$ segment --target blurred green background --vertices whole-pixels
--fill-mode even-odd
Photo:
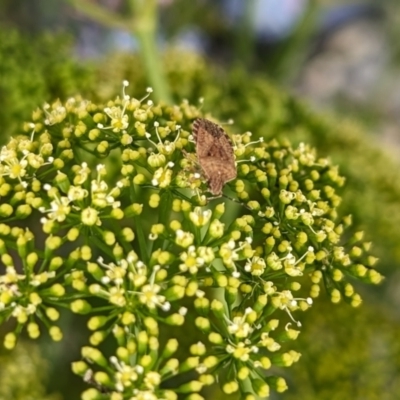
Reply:
[[[386,280],[380,287],[361,287],[365,303],[356,310],[345,304],[332,305],[323,294],[302,320],[303,330],[297,348],[303,355],[299,363],[284,372],[290,388],[285,394],[272,394],[271,399],[340,400],[400,399],[400,197],[400,45],[398,40],[400,27],[400,5],[398,1],[280,0],[197,0],[91,0],[3,0],[0,4],[0,139],[3,144],[13,135],[17,135],[34,110],[45,102],[78,94],[94,101],[104,101],[120,93],[122,79],[128,79],[130,95],[141,97],[149,85],[153,87],[155,99],[179,103],[185,99],[195,103],[204,98],[203,111],[223,120],[234,119],[230,132],[252,131],[256,135],[263,134],[266,138],[285,137],[295,144],[304,141],[313,144],[321,156],[329,156],[347,178],[340,212],[344,215],[352,213],[355,227],[365,230],[365,237],[372,242]],[[79,318],[64,317],[65,340],[59,345],[44,337],[39,343],[23,343],[13,354],[0,350],[0,400],[53,399],[77,399],[83,384],[70,373],[70,362],[79,358],[78,350],[86,341]],[[214,393],[210,399],[227,398]]]

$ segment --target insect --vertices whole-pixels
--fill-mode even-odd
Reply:
[[[223,186],[228,182],[236,178],[237,173],[232,142],[226,132],[218,125],[206,119],[198,118],[194,122],[192,131],[196,146],[196,153],[198,161],[204,175],[207,180],[210,191],[214,196],[218,197],[222,195]]]

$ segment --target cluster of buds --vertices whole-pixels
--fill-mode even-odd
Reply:
[[[20,332],[25,328],[31,338],[37,338],[45,327],[54,340],[62,340],[63,334],[57,323],[61,306],[88,316],[89,344],[81,349],[82,360],[73,363],[73,370],[92,386],[81,395],[84,400],[102,399],[105,394],[112,400],[138,399],[177,399],[179,393],[189,400],[201,400],[204,388],[218,382],[224,392],[249,400],[268,396],[271,390],[281,392],[287,389],[285,379],[275,375],[278,367],[290,367],[301,355],[290,346],[300,332],[299,312],[307,311],[323,285],[334,303],[343,300],[357,307],[362,300],[349,280],[379,283],[383,277],[373,268],[377,260],[369,254],[370,244],[363,242],[363,232],[350,232],[351,217],[340,218],[337,209],[341,199],[338,192],[345,182],[336,168],[304,144],[294,149],[287,143],[252,141],[250,132],[232,136],[238,177],[224,186],[230,197],[209,200],[208,185],[195,162],[195,147],[191,137],[191,123],[201,112],[187,102],[175,106],[155,105],[146,97],[139,100],[125,95],[126,81],[122,97],[109,101],[106,107],[77,98],[49,104],[33,113],[32,121],[25,125],[26,134],[11,140],[0,152],[0,322],[16,319],[16,327],[5,336],[4,344],[9,350],[15,346]],[[102,351],[103,341],[111,337],[115,342],[113,354],[105,356]]]

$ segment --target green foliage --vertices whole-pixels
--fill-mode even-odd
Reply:
[[[62,397],[56,394],[48,395],[47,396],[45,386],[49,370],[47,362],[42,358],[38,347],[22,341],[12,353],[5,354],[3,350],[0,355],[1,374],[0,375],[0,400],[35,400],[39,399],[44,400],[60,400]]]
[[[0,30],[0,58],[1,62],[0,71],[1,76],[0,85],[0,115],[1,127],[0,140],[4,143],[9,136],[21,129],[22,122],[30,117],[31,110],[42,104],[48,99],[60,98],[64,100],[70,96],[76,94],[92,85],[90,84],[92,75],[88,66],[82,67],[70,57],[71,48],[69,38],[58,35],[43,35],[35,38],[23,36],[16,31],[8,30]]]
[[[304,329],[298,340],[299,347],[308,350],[303,352],[302,360],[292,368],[288,381],[289,389],[281,398],[285,400],[305,399],[310,400],[342,400],[353,399],[376,400],[380,399],[389,400],[400,398],[400,388],[398,384],[400,365],[400,345],[399,341],[400,329],[399,323],[387,311],[370,304],[362,310],[350,310],[343,307],[332,308],[327,302],[319,302],[309,313],[305,314],[303,319]],[[342,323],[337,321],[352,321],[347,323]]]
[[[89,345],[81,348],[82,360],[73,363],[72,370],[92,386],[81,395],[83,399],[101,398],[103,391],[120,400],[134,397],[177,399],[177,392],[189,399],[202,399],[198,392],[217,381],[225,394],[235,394],[248,400],[268,397],[271,390],[282,392],[287,389],[286,381],[270,367],[291,367],[301,356],[290,343],[298,338],[300,324],[293,315],[307,310],[324,286],[334,304],[343,300],[356,307],[362,302],[350,280],[378,284],[383,277],[373,268],[376,260],[369,252],[369,244],[363,242],[361,233],[350,230],[351,218],[338,216],[337,208],[344,179],[327,159],[318,158],[313,150],[303,144],[293,149],[288,141],[253,141],[249,132],[232,135],[237,166],[237,178],[226,185],[236,200],[215,201],[207,198],[208,184],[195,162],[191,130],[192,120],[201,115],[199,110],[187,102],[171,106],[136,99],[125,94],[127,81],[121,97],[108,101],[106,106],[77,98],[47,104],[34,112],[32,121],[24,125],[26,133],[12,139],[1,151],[0,176],[0,251],[4,272],[0,277],[0,317],[2,321],[16,320],[16,327],[5,336],[4,346],[12,350],[22,330],[35,340],[45,329],[54,341],[62,341],[63,333],[58,323],[60,308],[67,308],[74,313],[88,316]],[[172,335],[169,326],[191,334],[185,342]],[[19,227],[29,218],[39,222],[33,230]],[[115,344],[105,352],[102,346],[106,339]]]

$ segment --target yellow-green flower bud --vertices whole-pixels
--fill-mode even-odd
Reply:
[[[211,303],[211,309],[215,315],[219,318],[223,319],[224,315],[224,306],[222,302],[216,299],[214,299]]]
[[[53,341],[57,342],[62,340],[63,336],[61,329],[57,326],[51,326],[49,330],[49,334]]]
[[[291,282],[290,285],[290,290],[295,292],[296,291],[300,290],[301,288],[301,284],[298,282]]]
[[[202,389],[203,385],[203,383],[199,381],[194,380],[180,386],[178,390],[179,392],[183,393],[187,393],[198,392]]]
[[[218,357],[214,356],[209,356],[205,358],[203,362],[207,369],[210,369],[214,367],[218,364],[219,360]]]
[[[126,227],[122,229],[121,233],[124,240],[128,243],[132,242],[135,238],[135,236],[134,232],[131,228],[127,227]]]
[[[375,270],[370,269],[367,273],[367,277],[368,281],[374,284],[378,284],[381,283],[384,278],[380,273]]]
[[[70,308],[72,312],[79,314],[85,314],[89,313],[92,309],[91,305],[85,300],[81,299],[79,299],[74,301],[70,304]]]
[[[81,256],[82,260],[87,261],[91,259],[92,257],[92,252],[90,247],[86,245],[83,245],[81,249]]]
[[[344,292],[346,293],[344,293],[346,297],[351,297],[354,293],[354,288],[350,283],[346,283],[344,287]]]
[[[224,230],[225,224],[216,219],[212,221],[209,227],[209,231],[208,231],[210,236],[215,239],[221,238],[224,234]]]
[[[121,260],[123,257],[124,251],[122,247],[117,243],[116,243],[112,250],[114,256],[117,260]]]
[[[267,383],[260,379],[253,379],[252,382],[253,389],[258,396],[264,398],[265,398],[269,397],[270,393],[270,389]]]
[[[335,268],[332,273],[332,279],[336,282],[342,281],[344,277],[343,272],[340,270],[336,268]]]
[[[166,318],[165,321],[168,325],[179,326],[183,325],[184,321],[184,316],[180,314],[176,313],[174,313]]]
[[[199,283],[196,281],[192,281],[187,285],[185,293],[187,295],[185,296],[191,297],[195,295],[196,294],[199,287]]]
[[[33,269],[38,261],[38,257],[37,253],[31,253],[27,255],[26,260],[27,265],[30,270],[34,270]]]
[[[105,386],[109,385],[111,382],[110,378],[108,374],[102,371],[97,371],[94,375],[94,380],[99,384]]]
[[[149,202],[149,206],[152,208],[157,208],[159,206],[161,199],[160,195],[156,193],[153,193],[150,197]]]
[[[65,293],[65,289],[64,286],[58,283],[54,283],[48,290],[49,294],[56,297],[63,297]]]
[[[197,317],[195,320],[195,324],[203,333],[209,332],[210,328],[210,323],[209,319],[202,317]]]
[[[125,311],[121,316],[120,322],[124,325],[130,325],[135,323],[136,319],[135,315],[131,312],[127,311]]]
[[[26,204],[22,205],[19,205],[16,210],[16,217],[23,219],[28,217],[32,212],[32,209],[30,205]]]
[[[272,364],[283,367],[288,367],[292,365],[294,361],[294,360],[291,353],[290,352],[286,352],[288,353],[274,354],[271,358]]]
[[[317,261],[321,261],[327,257],[328,255],[325,250],[321,250],[319,251],[315,254],[316,258]]]
[[[190,346],[190,352],[192,355],[199,356],[204,355],[206,352],[206,348],[204,344],[200,342],[197,343]]]
[[[164,366],[160,371],[161,374],[164,375],[171,373],[175,375],[178,371],[179,366],[179,362],[177,359],[173,358],[167,361]]]
[[[265,294],[258,296],[254,305],[253,308],[257,313],[261,312],[267,304],[268,300],[268,296]]]
[[[105,231],[102,232],[103,239],[105,243],[109,246],[111,246],[115,244],[116,240],[115,234],[113,232],[105,230]]]
[[[300,213],[300,217],[302,222],[307,226],[309,226],[313,225],[314,221],[314,218],[313,218],[311,213],[307,212],[302,212],[304,213]]]
[[[169,339],[164,348],[163,352],[161,356],[161,359],[166,359],[170,358],[172,354],[173,354],[177,351],[179,344],[178,340],[173,338],[171,339]]]
[[[17,321],[20,325],[24,325],[28,320],[28,315],[26,311],[25,310],[21,310],[18,315],[16,319],[17,319]]]
[[[176,236],[175,243],[180,246],[184,248],[186,248],[192,245],[194,241],[194,235],[190,232],[186,232],[180,229],[176,231]]]
[[[212,211],[210,210],[204,210],[203,212],[201,207],[195,207],[194,211],[190,212],[189,213],[189,217],[193,224],[198,227],[202,227],[206,225],[209,222],[212,215]]]
[[[146,181],[146,179],[144,175],[140,173],[138,174],[133,178],[133,182],[135,185],[139,185],[139,186],[144,184]]]
[[[84,361],[79,361],[75,362],[72,362],[71,364],[71,368],[75,375],[83,376],[85,374],[89,367],[88,366]]]
[[[81,350],[82,357],[87,359],[103,367],[107,367],[108,365],[108,361],[99,350],[93,347],[85,346],[84,345]]]
[[[109,146],[109,142],[107,141],[102,141],[97,145],[96,149],[98,153],[103,154],[107,153]]]
[[[223,392],[228,395],[232,394],[238,391],[239,387],[238,383],[235,381],[232,381],[225,383],[222,387]]]
[[[283,342],[289,340],[296,340],[298,337],[300,333],[301,332],[290,328],[288,328],[279,334],[279,340]]]
[[[97,400],[101,394],[101,393],[98,389],[92,388],[90,388],[82,392],[81,396],[81,400]],[[114,400],[116,399],[111,399]]]
[[[60,313],[53,307],[47,307],[46,310],[46,314],[50,321],[57,321],[60,317]]]
[[[13,332],[9,332],[11,333],[7,333],[4,338],[4,346],[7,350],[11,350],[15,347],[17,339],[17,337],[15,333]]]
[[[151,167],[156,168],[163,167],[166,163],[166,157],[162,154],[154,154],[154,153],[150,155],[147,160],[148,163]]]
[[[263,188],[261,191],[261,195],[263,196],[265,200],[268,200],[270,198],[271,194],[269,189],[267,188]]]
[[[319,296],[320,292],[320,286],[318,284],[314,284],[311,286],[310,293],[310,297],[315,298],[317,298]]]
[[[110,214],[110,216],[114,219],[118,220],[122,220],[124,217],[124,212],[119,208],[113,208]]]
[[[224,341],[222,336],[219,333],[215,332],[211,332],[208,337],[208,340],[212,343],[218,345],[224,344],[223,343]]]
[[[121,136],[120,141],[123,146],[127,146],[131,144],[133,140],[132,136],[126,133],[123,133]]]
[[[144,324],[148,331],[150,335],[158,335],[158,324],[156,320],[154,318],[150,317],[146,317],[144,320]],[[154,337],[153,339],[155,339]]]
[[[106,324],[108,320],[108,317],[98,315],[100,316],[94,316],[90,318],[87,324],[88,328],[93,331],[94,331],[100,328]]]
[[[198,312],[203,315],[205,315],[208,313],[210,305],[210,301],[206,298],[204,297],[200,297],[202,298],[196,298],[194,302],[195,307]]]
[[[87,265],[87,270],[96,280],[100,280],[104,275],[104,273],[97,263],[88,262]]]
[[[279,198],[281,202],[282,203],[286,205],[291,203],[290,202],[294,199],[294,193],[287,191],[283,189],[280,191]]]
[[[67,234],[67,239],[72,242],[76,240],[79,236],[80,232],[78,228],[74,227],[70,229]]]
[[[225,275],[219,274],[217,274],[215,278],[216,282],[219,287],[223,288],[227,287],[228,283],[228,279]]]
[[[90,345],[97,346],[104,341],[108,334],[108,332],[104,331],[95,331],[89,338]]]
[[[272,376],[265,378],[272,389],[279,393],[281,393],[287,390],[289,388],[288,387],[284,378],[280,377]]]
[[[263,329],[263,331],[268,332],[269,332],[273,331],[277,329],[279,325],[279,320],[277,319],[272,319],[268,321],[268,322]]]
[[[130,358],[131,354],[127,348],[125,347],[121,347],[121,346],[116,349],[116,354],[118,358],[119,359],[126,363],[128,363]]]
[[[164,294],[168,301],[172,302],[183,298],[185,295],[185,288],[181,286],[177,285],[174,285],[166,290]]]
[[[13,208],[10,204],[4,203],[0,205],[0,217],[9,217],[13,212]]]
[[[81,212],[81,222],[85,225],[90,226],[99,225],[102,223],[101,222],[98,216],[98,211],[93,208],[89,207],[88,207]]]
[[[374,267],[377,262],[379,259],[376,257],[372,256],[368,256],[367,259],[367,265],[371,266],[369,267]]]
[[[88,132],[88,136],[90,140],[95,141],[100,137],[101,131],[99,129],[95,128],[96,129],[92,129]]]
[[[364,265],[360,264],[356,264],[356,265],[351,267],[352,272],[358,277],[365,277],[368,271],[368,270]]]
[[[142,212],[143,208],[143,204],[134,203],[128,207],[123,210],[124,214],[127,218],[140,215]]]
[[[239,380],[243,380],[247,379],[250,374],[250,369],[248,367],[242,366],[238,371],[238,372],[237,376]]]
[[[35,339],[39,337],[40,335],[39,325],[36,323],[32,322],[27,325],[27,331],[30,338]]]
[[[46,251],[50,251],[51,252],[57,249],[61,246],[62,242],[62,240],[60,237],[56,236],[50,236],[46,239],[45,243]]]
[[[29,302],[34,305],[36,306],[42,303],[42,300],[38,293],[34,292],[33,292],[29,294]]]
[[[359,294],[355,293],[352,297],[351,303],[352,307],[357,307],[361,305],[362,301],[361,296]]]
[[[340,302],[341,298],[341,294],[339,290],[337,289],[333,289],[330,294],[331,300],[335,304]]]
[[[237,181],[236,179],[235,185],[235,189],[236,193],[240,193],[244,191],[245,189],[245,185],[243,181],[244,180],[239,179]]]

